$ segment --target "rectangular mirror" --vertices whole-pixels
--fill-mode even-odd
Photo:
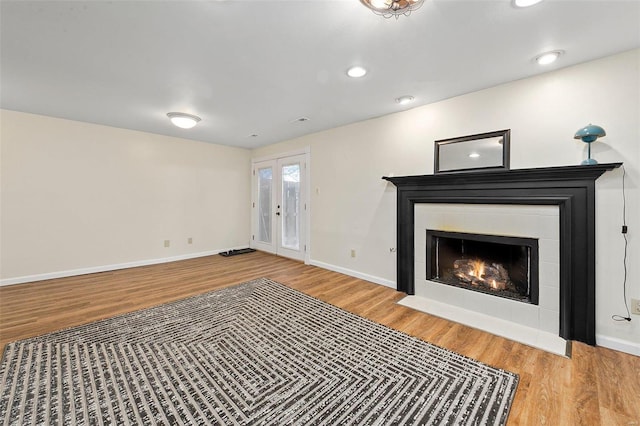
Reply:
[[[467,172],[485,170],[500,169],[509,170],[510,129],[492,132],[435,141],[434,166],[434,173]]]

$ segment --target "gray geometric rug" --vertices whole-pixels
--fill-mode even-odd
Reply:
[[[518,375],[483,364],[350,313],[265,278],[129,314],[9,344],[5,350],[0,367],[0,423],[5,424],[119,424],[325,425],[505,425],[518,382]]]

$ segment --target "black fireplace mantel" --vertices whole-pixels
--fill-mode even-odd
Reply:
[[[560,324],[559,336],[567,340],[576,340],[595,345],[595,180],[605,172],[618,167],[623,163],[610,163],[585,166],[571,166],[462,173],[452,173],[414,176],[382,177],[397,186],[397,289],[411,295],[415,293],[414,254],[414,205],[421,203],[498,204],[539,205],[558,205],[560,218]]]

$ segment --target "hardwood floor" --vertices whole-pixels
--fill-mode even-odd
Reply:
[[[508,425],[640,425],[640,357],[574,342],[572,359],[567,359],[471,328],[395,304],[404,294],[383,286],[264,253],[258,252],[231,257],[212,256],[170,263],[4,287],[0,288],[0,344],[4,350],[5,343],[152,306],[240,283],[258,277],[267,277],[359,315],[496,367],[509,370],[521,376]]]

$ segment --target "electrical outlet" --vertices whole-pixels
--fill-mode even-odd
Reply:
[[[170,247],[170,240],[164,240],[164,247],[166,248]]]
[[[194,238],[190,237],[188,239],[188,244],[192,244],[193,243],[193,239]]]
[[[640,299],[631,299],[631,313],[633,314],[640,315]]]
[[[351,249],[351,257],[354,258],[356,257],[356,251],[355,249]]]

